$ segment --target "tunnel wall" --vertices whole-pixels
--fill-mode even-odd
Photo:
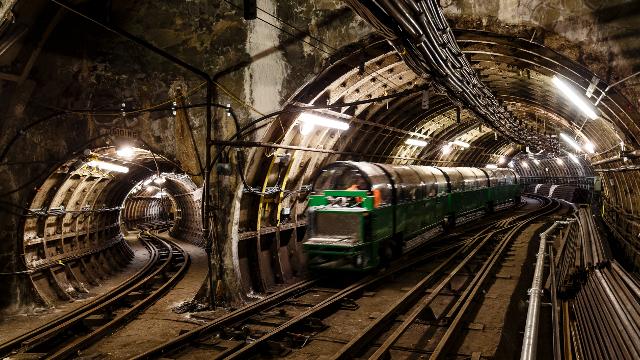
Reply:
[[[36,195],[39,186],[57,166],[85,148],[125,139],[164,155],[193,177],[201,186],[204,128],[203,110],[199,108],[146,112],[131,112],[121,117],[121,111],[144,109],[175,100],[178,105],[190,105],[203,102],[202,80],[155,55],[58,9],[50,2],[18,1],[16,21],[20,24],[26,12],[34,23],[53,25],[51,35],[34,34],[46,44],[38,50],[35,43],[20,43],[4,55],[0,62],[16,72],[35,53],[34,68],[25,69],[24,81],[0,80],[0,108],[2,112],[0,142],[9,145],[1,152],[0,197],[6,202],[0,222],[0,255],[1,291],[15,295],[17,304],[28,302],[29,285],[23,273],[21,213]],[[280,107],[317,74],[358,48],[344,49],[371,34],[372,29],[338,1],[260,0],[257,5],[276,17],[259,12],[264,21],[243,21],[242,11],[227,4],[201,1],[163,2],[146,0],[134,2],[115,1],[109,14],[98,8],[82,8],[139,36],[211,74],[216,81],[215,98],[217,102],[234,106],[242,125]],[[629,67],[624,62],[609,60],[619,57],[623,44],[600,42],[609,27],[598,15],[591,3],[571,2],[553,5],[538,1],[488,1],[481,4],[469,2],[449,2],[443,6],[454,27],[506,34],[543,44],[593,69],[603,78],[626,73]],[[290,281],[293,271],[282,270],[282,266],[301,267],[290,248],[278,246],[278,207],[260,206],[260,198],[243,193],[237,174],[228,175],[224,172],[213,174],[214,206],[219,214],[215,230],[222,243],[222,271],[233,299],[240,298],[241,289],[262,291],[272,283]],[[272,183],[270,151],[250,153],[253,164],[247,172],[249,185],[258,187]],[[291,186],[305,185],[315,168],[322,163],[351,157],[345,155],[298,157]],[[295,210],[287,221],[287,239],[299,239],[296,216],[304,214],[304,194],[288,198],[284,206]],[[229,138],[236,130],[228,115],[221,111],[216,114],[214,138]],[[202,239],[199,218],[195,212],[177,223],[193,239]],[[265,128],[250,135],[249,139],[280,138],[288,131],[279,124],[279,130]],[[345,147],[334,134],[327,134],[325,147]],[[265,261],[256,269],[240,270],[241,265],[261,258]],[[199,198],[196,190],[185,192],[186,201],[198,204]],[[320,94],[326,84],[317,83],[305,88]],[[451,158],[452,165],[462,165],[471,158]],[[271,271],[270,279],[248,280]],[[8,298],[0,300],[0,307],[8,307]],[[381,148],[393,142],[377,141]],[[260,236],[261,227],[272,235]],[[358,63],[369,58],[364,51]]]

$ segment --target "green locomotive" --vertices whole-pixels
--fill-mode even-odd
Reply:
[[[455,225],[456,219],[464,215],[482,211],[492,212],[496,206],[520,202],[521,190],[516,173],[509,169],[498,169],[463,167],[439,167],[395,165],[363,162],[341,161],[326,166],[316,180],[309,201],[307,233],[303,245],[311,270],[336,269],[340,270],[363,271],[378,267],[401,254],[406,241],[434,227],[443,226],[445,230]]]

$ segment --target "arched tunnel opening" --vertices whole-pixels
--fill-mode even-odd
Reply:
[[[190,356],[202,351],[197,344],[209,344],[219,358],[236,358],[269,352],[272,356],[383,357],[406,351],[440,359],[455,354],[472,358],[515,357],[519,346],[535,348],[522,298],[532,295],[526,306],[544,301],[554,305],[542,311],[541,355],[560,359],[597,351],[583,346],[593,333],[612,334],[616,327],[598,328],[586,309],[605,309],[599,320],[640,314],[640,234],[638,181],[640,136],[638,1],[548,3],[543,1],[292,1],[288,0],[163,2],[0,0],[0,291],[0,328],[13,329],[0,337],[0,355],[36,353],[64,359],[81,354],[151,358],[172,354]],[[640,337],[640,323],[627,326],[610,339],[619,351],[640,356],[640,349],[619,339],[628,333]],[[475,336],[485,335],[494,345],[483,347]],[[561,337],[566,354],[552,353]],[[433,277],[417,281],[416,269]],[[85,310],[88,315],[75,323],[72,317]],[[48,342],[54,333],[61,336],[58,344]],[[138,333],[145,344],[131,343]],[[449,298],[451,307],[437,308]]]
[[[52,306],[63,301],[84,299],[105,280],[124,269],[135,256],[130,244],[138,239],[134,236],[124,237],[149,227],[161,227],[187,241],[199,244],[201,237],[199,199],[194,199],[197,187],[188,175],[179,173],[180,169],[162,157],[144,149],[120,146],[83,150],[82,155],[66,161],[54,170],[36,190],[24,221],[22,248],[23,259],[33,286],[33,302],[40,305]]]

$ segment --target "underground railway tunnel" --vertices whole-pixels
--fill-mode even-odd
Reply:
[[[292,358],[574,358],[638,358],[640,354],[640,226],[639,215],[640,82],[640,1],[395,1],[325,0],[118,1],[0,0],[0,315],[0,357],[17,358],[211,358],[287,357]]]

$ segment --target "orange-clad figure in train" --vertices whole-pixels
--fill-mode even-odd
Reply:
[[[373,189],[374,203],[374,207],[377,208],[379,207],[382,201],[382,197],[380,189],[376,188],[377,189]]]
[[[346,189],[347,190],[351,191],[354,190],[361,190],[360,186],[357,184],[355,183]],[[360,204],[363,201],[362,197],[355,197],[355,199],[356,203]]]

